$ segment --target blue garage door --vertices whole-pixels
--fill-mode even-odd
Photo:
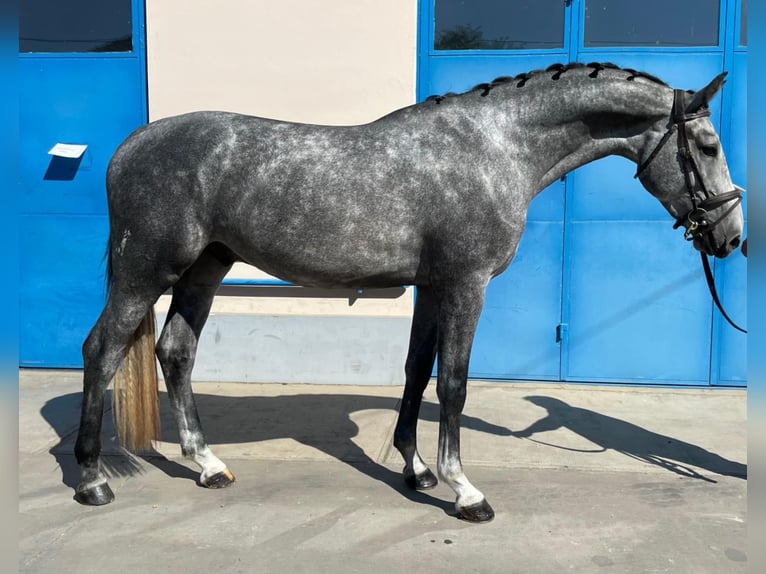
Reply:
[[[727,21],[735,23],[726,33],[725,68],[729,73],[723,100],[721,133],[733,181],[747,189],[747,0],[740,2],[731,2],[728,8]],[[713,335],[713,351],[711,363],[713,384],[732,386],[741,386],[747,383],[747,353],[746,336],[734,330],[716,312]],[[745,286],[747,279],[747,265],[743,257],[731,257],[716,263],[716,277],[727,312],[745,327],[747,317],[747,302]],[[744,206],[747,233],[747,205],[745,201]]]
[[[136,127],[146,122],[144,23],[143,0],[72,0],[65,2],[53,0],[26,0],[20,3],[19,50],[20,90],[20,294],[20,360],[21,366],[78,367],[82,364],[80,350],[83,341],[103,305],[105,289],[103,259],[108,231],[104,181],[106,166],[117,145]]]
[[[622,158],[608,158],[577,170],[543,193],[532,204],[527,231],[509,271],[491,283],[471,360],[471,376],[484,378],[656,383],[697,385],[718,384],[745,385],[745,338],[725,325],[713,311],[696,252],[673,229],[667,212],[631,178],[636,167]],[[699,89],[725,68],[731,72],[724,93],[713,104],[713,120],[722,136],[734,181],[745,188],[744,116],[746,49],[740,30],[744,12],[738,1],[680,0],[671,6],[661,0],[636,3],[629,0],[540,0],[532,2],[421,0],[418,99],[449,91],[462,91],[489,79],[569,61],[606,61],[654,73],[676,87]],[[731,313],[745,322],[745,260],[737,254],[714,269]]]

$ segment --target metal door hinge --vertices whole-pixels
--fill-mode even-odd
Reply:
[[[556,342],[561,343],[568,335],[568,323],[561,323],[556,326]]]

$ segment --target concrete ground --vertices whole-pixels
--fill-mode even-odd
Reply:
[[[72,450],[79,416],[81,373],[76,371],[23,370],[20,374],[19,483],[19,571],[26,573],[332,573],[451,572],[516,573],[605,572],[737,573],[747,571],[746,538],[746,392],[738,390],[678,390],[534,383],[471,383],[463,421],[462,457],[469,479],[484,492],[497,513],[493,522],[474,526],[454,517],[453,492],[443,484],[423,494],[407,491],[399,474],[402,464],[391,444],[401,387],[194,383],[196,398],[209,443],[237,477],[236,485],[222,491],[198,487],[196,467],[181,458],[165,392],[162,388],[163,434],[154,456],[128,456],[115,445],[110,411],[105,414],[104,457],[116,501],[98,508],[80,506],[71,498],[78,479]],[[432,383],[428,389],[419,427],[419,450],[435,471],[438,408]]]

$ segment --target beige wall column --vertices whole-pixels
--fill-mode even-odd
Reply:
[[[194,110],[217,109],[301,122],[333,124],[364,123],[415,101],[417,3],[411,0],[274,0],[146,0],[149,107],[151,120]]]
[[[416,101],[417,3],[411,0],[247,0],[146,0],[149,121],[194,110],[224,110],[284,120],[321,124],[348,125],[368,122]],[[283,290],[254,288],[250,297],[247,290],[222,290],[214,303],[208,328],[204,331],[195,371],[197,379],[305,381],[323,369],[319,381],[401,383],[407,331],[413,304],[412,288],[397,298],[360,298],[316,296],[291,297]],[[277,356],[297,353],[303,357],[304,371],[292,377],[274,360],[274,374],[262,367]],[[253,278],[264,276],[259,270],[238,263],[228,277]],[[294,348],[268,346],[277,339],[296,340]],[[156,307],[161,319],[170,302],[165,295]],[[270,357],[256,356],[257,348],[269,349]],[[351,332],[360,327],[368,343]],[[251,331],[266,339],[247,340]],[[334,359],[327,357],[337,349],[346,349]],[[264,319],[256,327],[253,315]],[[377,356],[365,362],[370,351]]]

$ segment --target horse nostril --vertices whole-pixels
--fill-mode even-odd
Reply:
[[[730,241],[730,245],[732,249],[736,249],[740,244],[740,240],[741,241],[739,236],[736,237]]]

